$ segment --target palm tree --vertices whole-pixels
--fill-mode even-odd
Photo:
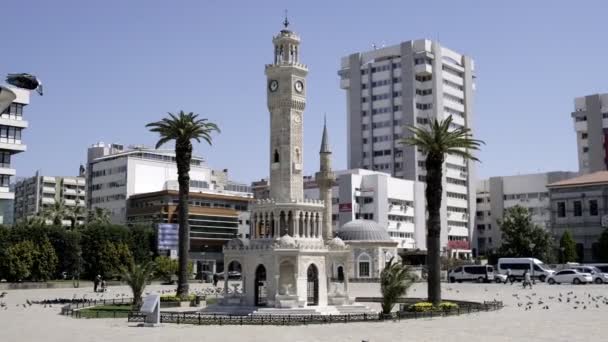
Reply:
[[[79,205],[81,203],[77,201],[76,206],[68,208],[66,215],[68,219],[69,219],[71,223],[70,225],[72,230],[78,225],[78,220],[83,217],[84,217],[87,212],[85,208],[84,207]]]
[[[138,310],[142,303],[142,294],[147,284],[151,279],[155,271],[155,264],[152,262],[148,262],[141,264],[131,263],[128,269],[125,266],[121,267],[122,279],[129,287],[130,285],[133,295],[133,308]]]
[[[63,226],[63,220],[69,218],[69,208],[65,204],[65,200],[59,200],[61,201],[56,201],[51,205],[43,209],[42,215],[45,219],[51,221],[53,225],[58,226]]]
[[[452,129],[452,115],[443,120],[434,119],[430,124],[430,128],[422,127],[408,126],[409,137],[403,139],[403,143],[418,147],[426,156],[425,166],[426,170],[426,185],[425,194],[427,205],[427,257],[428,279],[428,291],[429,301],[437,306],[441,301],[440,266],[440,239],[441,229],[440,212],[443,190],[442,186],[443,172],[443,165],[446,155],[452,155],[461,157],[465,160],[479,161],[469,151],[478,150],[483,141],[474,139],[469,128],[461,126]]]
[[[411,267],[402,265],[401,263],[393,263],[394,257],[390,259],[388,264],[382,271],[380,277],[380,281],[382,297],[382,308],[383,314],[390,314],[394,306],[399,298],[405,295],[407,291],[412,285],[416,279],[415,275],[411,272]]]
[[[179,249],[178,253],[179,261],[177,296],[184,298],[188,297],[188,277],[189,230],[188,219],[189,187],[190,179],[189,174],[192,155],[192,145],[191,140],[201,141],[201,139],[212,145],[211,133],[220,131],[217,125],[205,119],[199,119],[197,114],[181,112],[177,115],[168,112],[169,117],[165,118],[160,121],[147,124],[151,132],[157,132],[161,136],[156,145],[156,149],[170,141],[175,140],[175,151],[178,177],[179,191],[178,224],[179,222]]]
[[[87,217],[86,219],[87,223],[108,224],[110,223],[110,215],[108,210],[104,208],[96,207],[91,210],[87,210]]]

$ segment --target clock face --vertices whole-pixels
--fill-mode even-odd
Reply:
[[[269,90],[272,92],[274,92],[278,90],[279,85],[277,80],[271,80],[269,83]]]
[[[299,114],[296,113],[296,115],[295,113],[293,119],[295,123],[299,123],[301,122],[301,118]]]
[[[296,81],[294,85],[294,89],[299,93],[303,93],[302,92],[304,88],[304,85],[302,81]]]

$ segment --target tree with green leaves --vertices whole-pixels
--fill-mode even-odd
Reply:
[[[122,280],[131,288],[133,295],[133,307],[135,310],[139,309],[142,303],[142,295],[147,284],[151,279],[155,269],[155,264],[149,261],[142,264],[131,263],[129,266],[122,266],[121,269]]]
[[[566,230],[563,234],[560,240],[560,262],[564,264],[568,262],[577,262],[578,260],[576,248],[576,243],[571,234],[569,230]]]
[[[37,281],[46,281],[53,278],[56,272],[56,268],[58,263],[58,258],[52,245],[47,237],[45,236],[40,243],[36,244],[36,248],[33,252],[33,263],[31,269],[31,279]]]
[[[220,131],[217,125],[203,118],[199,118],[197,114],[180,111],[177,115],[168,112],[169,117],[165,118],[160,121],[150,123],[146,125],[151,131],[159,134],[160,138],[155,147],[159,148],[163,145],[171,141],[175,141],[175,150],[178,178],[179,191],[178,220],[179,227],[178,240],[179,273],[178,277],[177,296],[184,298],[188,296],[188,283],[189,275],[187,270],[188,264],[190,239],[188,219],[189,191],[189,187],[190,179],[189,174],[193,148],[192,144],[192,140],[199,142],[203,140],[210,145],[212,144],[212,133]]]
[[[88,224],[105,225],[110,224],[110,214],[108,210],[104,208],[96,207],[87,211],[86,219],[86,223]]]
[[[382,271],[380,277],[380,282],[382,297],[382,310],[384,314],[389,314],[400,297],[402,297],[406,295],[408,289],[412,286],[416,279],[416,276],[411,271],[410,267],[397,262],[393,263],[393,258],[391,258],[389,262]]]
[[[140,225],[135,225],[129,229],[129,247],[136,263],[143,263],[149,261],[151,261],[155,253],[156,247],[156,232],[153,227]]]
[[[498,224],[502,232],[502,243],[498,253],[504,257],[532,257],[537,258],[547,263],[553,262],[554,249],[553,238],[546,230],[532,222],[532,218],[528,209],[518,205],[507,209],[502,219],[498,219]]]
[[[443,120],[432,119],[429,127],[423,126],[408,126],[408,135],[402,142],[408,145],[415,146],[425,154],[426,185],[425,194],[428,214],[426,225],[427,232],[426,241],[427,246],[428,290],[429,301],[438,306],[441,302],[440,252],[441,218],[440,213],[443,190],[442,184],[443,180],[443,166],[446,156],[450,155],[462,158],[466,161],[479,161],[473,156],[472,151],[477,151],[484,142],[473,138],[470,128],[462,126],[452,127],[452,115]]]
[[[597,251],[599,259],[600,262],[604,262],[604,263],[608,262],[608,228],[607,227],[602,233],[599,238],[598,242]]]
[[[7,279],[10,281],[20,281],[30,279],[32,272],[32,268],[34,264],[34,253],[36,246],[30,240],[26,240],[14,244],[9,247],[6,252],[6,258],[3,263],[6,270]]]
[[[178,271],[178,261],[170,258],[166,256],[159,256],[155,259],[156,269],[156,276],[161,279],[168,283],[172,280],[172,276],[176,275]]]

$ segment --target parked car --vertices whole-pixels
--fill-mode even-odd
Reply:
[[[583,265],[581,266],[572,267],[572,268],[578,270],[579,272],[588,273],[592,275],[593,281],[594,283],[599,284],[608,283],[608,273],[603,273],[601,270],[594,266]]]
[[[461,266],[451,270],[448,273],[448,278],[449,282],[475,281],[480,282],[490,282],[494,280],[494,267],[489,265],[468,265],[464,266]]]
[[[547,277],[555,273],[555,271],[550,269],[541,261],[535,258],[500,258],[497,265],[498,271],[502,274],[506,274],[510,269],[512,280],[523,279],[524,270],[530,272],[532,278],[542,281],[546,281]]]
[[[579,284],[583,283],[584,284],[593,282],[593,277],[588,273],[584,273],[579,271],[575,269],[565,269],[567,270],[562,270],[554,274],[550,275],[547,279],[549,285],[564,283]]]
[[[588,264],[584,266],[592,266],[597,267],[600,271],[604,273],[608,273],[608,264],[606,263],[601,263],[597,264]]]
[[[495,273],[494,276],[494,281],[497,283],[505,283],[507,280],[507,275],[505,274]]]

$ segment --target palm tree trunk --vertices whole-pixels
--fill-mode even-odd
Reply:
[[[192,145],[189,140],[182,141],[178,140],[175,147],[177,167],[178,171],[179,197],[178,217],[179,229],[178,239],[179,239],[178,255],[179,259],[177,296],[183,298],[188,296],[189,287],[188,282],[189,278],[188,269],[188,264],[190,244],[189,236],[190,231],[188,222],[189,212],[189,187],[190,179],[189,175],[192,152]]]
[[[437,305],[441,303],[440,252],[441,218],[440,212],[442,197],[442,179],[443,155],[434,155],[428,154],[426,161],[426,169],[427,173],[426,180],[427,184],[425,192],[427,203],[428,218],[427,219],[427,259],[428,277],[427,281],[428,291],[428,299],[433,305]]]

